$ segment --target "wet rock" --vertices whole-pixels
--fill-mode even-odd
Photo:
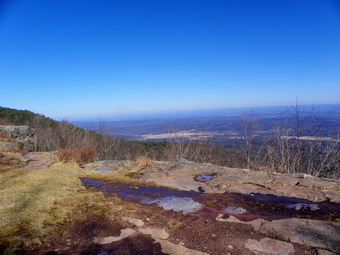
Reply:
[[[275,189],[275,191],[276,195],[280,196],[295,197],[301,198],[309,200],[316,202],[326,201],[327,199],[326,195],[321,191],[311,190],[313,189],[299,188],[285,187],[283,188],[279,188]]]
[[[293,244],[268,238],[263,238],[258,241],[252,239],[248,239],[245,244],[245,248],[246,248],[252,251],[257,255],[287,255],[294,254],[295,250]]]
[[[301,174],[289,175],[291,174],[272,173],[224,167],[196,163],[183,160],[170,162],[160,162],[146,167],[141,178],[142,180],[155,183],[161,185],[167,184],[167,186],[184,190],[196,190],[200,187],[208,193],[215,193],[232,192],[246,194],[254,193],[271,194],[281,196],[304,198],[313,201],[326,201],[328,196],[332,202],[340,202],[340,181],[317,178]],[[192,180],[192,176],[210,176],[206,173],[215,173],[213,179],[206,182],[196,182]]]
[[[117,237],[113,236],[105,237],[96,237],[93,239],[93,243],[98,244],[108,244],[110,243],[119,241],[137,232],[135,230],[130,228],[125,228],[127,229],[122,229],[120,235]]]
[[[227,191],[232,193],[249,194],[254,193],[269,194],[273,194],[274,192],[269,189],[259,186],[248,184],[234,184],[227,188]]]
[[[132,224],[138,227],[140,227],[144,225],[144,222],[141,220],[136,218],[124,217],[123,220]]]
[[[163,229],[149,227],[146,227],[142,228],[138,228],[138,231],[144,234],[151,235],[152,238],[156,240],[160,239],[164,240],[168,238],[169,236],[169,234]]]

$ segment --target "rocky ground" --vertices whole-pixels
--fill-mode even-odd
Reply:
[[[32,254],[96,254],[100,255],[117,254],[181,254],[194,255],[271,254],[283,255],[294,254],[298,255],[305,254],[321,255],[340,254],[340,215],[338,210],[340,201],[340,182],[336,180],[327,180],[300,174],[292,175],[262,172],[214,166],[210,164],[198,164],[182,160],[171,162],[156,162],[141,166],[131,161],[103,161],[90,164],[72,170],[75,174],[68,176],[64,174],[65,182],[67,178],[78,178],[77,184],[79,188],[71,192],[78,192],[86,204],[71,213],[64,212],[68,219],[41,238],[41,242],[33,248],[27,248],[23,253]],[[108,192],[104,187],[111,187],[115,177],[124,173],[124,182],[130,190],[135,189],[137,195],[149,195],[138,191],[145,186],[168,187],[169,192],[177,192],[188,191],[195,203],[204,204],[199,209],[183,213],[180,202],[173,210],[159,203],[139,203],[134,196],[122,197],[120,190],[125,192],[126,188]],[[13,170],[6,165],[6,170],[0,170],[0,175],[7,175],[14,170],[15,176],[30,172],[39,173],[61,171],[53,165],[54,157],[52,153],[30,153],[16,158],[22,163],[13,165]],[[277,208],[268,208],[267,200],[252,202],[247,197],[255,193],[310,200],[295,207],[276,212]],[[43,209],[50,214],[55,211],[66,210],[65,201],[59,204],[54,203],[52,209]],[[97,179],[101,181],[101,186],[88,185],[80,182],[79,178]],[[335,209],[322,214],[318,211],[325,203]],[[99,202],[93,203],[88,194],[96,196],[104,206],[97,210]],[[97,169],[114,170],[97,173]],[[24,235],[21,229],[16,235]],[[50,187],[56,190],[60,187]],[[263,206],[261,210],[254,209]]]

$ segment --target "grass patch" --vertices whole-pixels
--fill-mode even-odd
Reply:
[[[111,218],[124,213],[124,207],[128,206],[127,210],[130,210],[131,205],[127,205],[118,198],[111,195],[109,199],[101,192],[93,189],[86,189],[79,178],[91,178],[115,182],[140,184],[141,182],[133,180],[126,175],[127,171],[123,169],[115,173],[104,173],[83,169],[74,163],[69,163],[65,164],[60,162],[54,164],[49,168],[45,170],[8,170],[0,172],[0,250],[6,247],[4,254],[14,254],[19,251],[26,250],[41,245],[44,237],[50,233],[62,233],[62,229],[69,223],[75,220],[79,220],[90,214],[94,216],[106,216]]]

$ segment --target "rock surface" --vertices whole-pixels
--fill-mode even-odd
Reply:
[[[209,164],[200,164],[182,160],[170,162],[161,162],[148,166],[143,169],[141,180],[155,183],[159,185],[165,185],[174,188],[185,190],[193,190],[198,191],[200,186],[206,193],[217,193],[232,192],[245,194],[256,193],[302,198],[317,202],[323,201],[340,202],[340,181],[336,180],[323,179],[309,176],[310,175],[298,174],[292,175],[276,173],[269,173],[265,172],[216,166]],[[213,176],[213,179],[205,182],[196,182],[194,179],[198,176]]]
[[[268,238],[263,238],[258,241],[259,240],[248,239],[245,244],[246,248],[252,251],[257,255],[289,255],[294,254],[295,250],[293,244]]]
[[[122,229],[120,235],[118,236],[100,237],[96,237],[93,239],[93,243],[98,244],[108,244],[110,243],[119,241],[131,235],[136,233],[137,232],[133,229],[129,228],[125,229]]]
[[[90,170],[104,169],[108,169],[117,170],[123,168],[132,163],[132,161],[126,160],[101,160],[103,161],[98,161],[91,163],[86,164],[82,166],[84,168]]]
[[[140,227],[144,225],[144,222],[142,220],[135,218],[128,217],[124,217],[123,220],[128,222],[138,227]]]
[[[27,125],[22,125],[20,126],[0,126],[0,133],[3,133],[11,137],[11,138],[15,138],[28,136],[30,135],[29,128]]]
[[[254,229],[263,233],[276,236],[283,240],[315,248],[320,248],[331,251],[331,252],[340,253],[340,223],[316,220],[302,219],[297,219],[297,218],[267,221],[260,219],[246,222],[238,220],[236,217],[230,216],[225,220],[220,213],[216,218],[217,221],[251,225]]]

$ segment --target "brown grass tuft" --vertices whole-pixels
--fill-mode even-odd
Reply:
[[[65,148],[59,149],[58,153],[57,151],[57,156],[58,160],[65,163],[70,162],[76,162],[81,165],[84,164],[89,163],[94,161],[96,156],[96,151],[92,148],[88,146],[84,147],[79,148],[81,149]]]
[[[135,161],[134,166],[143,167],[148,166],[153,164],[153,161],[149,158],[146,156],[138,156]]]
[[[56,155],[57,155],[58,160],[65,163],[73,161],[76,161],[77,155],[77,153],[75,149],[67,148],[63,148],[59,149]]]
[[[81,164],[85,164],[94,161],[96,156],[96,151],[92,148],[88,146],[81,148],[78,153],[78,162]]]

